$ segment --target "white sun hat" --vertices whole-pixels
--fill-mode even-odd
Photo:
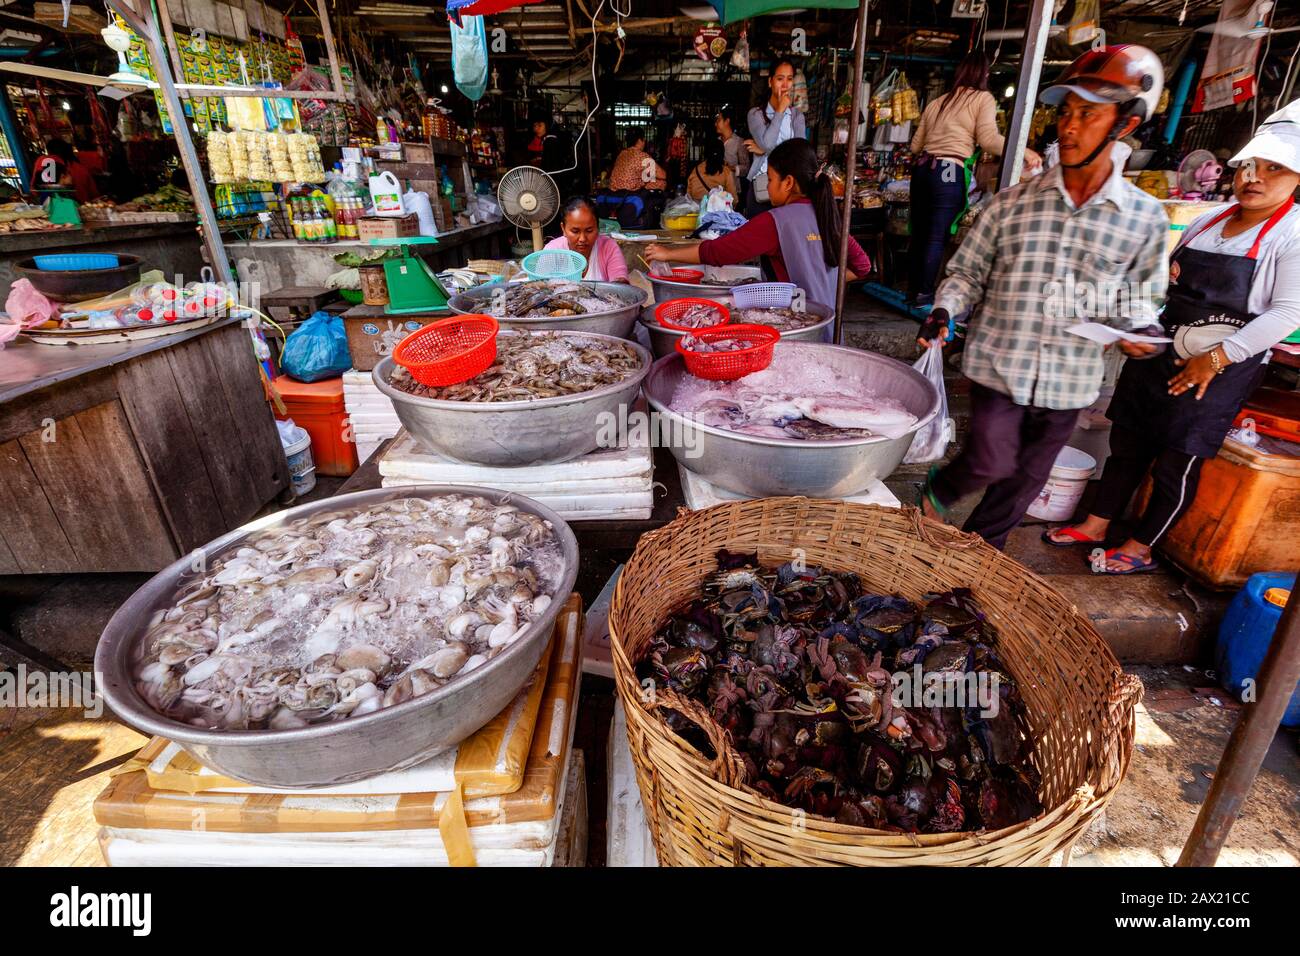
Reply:
[[[1300,98],[1271,114],[1259,127],[1251,140],[1227,162],[1229,166],[1237,167],[1250,160],[1275,162],[1295,172],[1300,172]]]

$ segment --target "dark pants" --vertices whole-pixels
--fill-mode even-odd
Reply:
[[[747,219],[753,219],[761,213],[773,209],[770,201],[759,200],[756,195],[756,190],[751,182],[749,185],[749,192],[744,213]]]
[[[1110,435],[1110,453],[1091,510],[1094,515],[1110,520],[1121,516],[1149,470],[1153,481],[1152,493],[1144,514],[1134,531],[1133,539],[1152,548],[1178,521],[1194,501],[1204,459],[1160,446],[1152,437],[1114,423]]]
[[[1055,410],[1015,404],[1009,397],[981,385],[971,383],[971,431],[959,456],[935,475],[930,488],[945,508],[974,493],[985,489],[985,494],[963,528],[977,534],[996,547],[1002,549],[1011,530],[1018,524],[1047,481],[1056,458],[1072,434],[1079,410]]]
[[[959,163],[927,160],[916,164],[911,179],[909,223],[910,240],[909,255],[909,295],[913,298],[933,295],[952,224],[966,203],[966,192],[963,167]]]

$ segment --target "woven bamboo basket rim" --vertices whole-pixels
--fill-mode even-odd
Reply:
[[[629,744],[660,863],[743,863],[910,865],[1044,864],[1060,851],[1067,851],[1114,794],[1130,763],[1141,682],[1125,673],[1088,619],[1044,579],[973,536],[923,517],[917,508],[894,509],[796,497],[731,502],[696,512],[681,510],[674,522],[643,536],[617,583],[608,621],[616,684],[626,712]],[[909,552],[928,571],[929,590],[968,585],[998,634],[1003,660],[1027,700],[1046,693],[1043,678],[1026,680],[1031,671],[1071,686],[1091,703],[1086,716],[1095,722],[1082,732],[1088,752],[1068,786],[1051,777],[1053,768],[1040,766],[1044,812],[1002,830],[936,834],[892,832],[843,824],[776,803],[740,781],[740,760],[725,733],[701,705],[664,690],[643,694],[633,667],[643,647],[676,608],[695,595],[718,547],[757,552],[765,565],[789,559],[791,549],[803,547],[809,564],[856,572],[877,591],[906,590],[878,588],[866,570],[834,557],[843,551],[831,541],[857,531]],[[1001,609],[1027,594],[1058,613],[1055,636],[1079,647],[1060,648],[1045,640],[1033,653]],[[666,726],[657,712],[665,707],[682,711],[708,733],[717,756],[711,761]],[[1061,718],[1049,710],[1034,716],[1034,760]],[[642,584],[662,596],[652,610],[633,591]],[[970,576],[975,567],[977,580],[944,581],[944,576]],[[894,561],[892,578],[898,583],[902,561]]]

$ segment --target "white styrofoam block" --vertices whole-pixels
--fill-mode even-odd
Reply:
[[[607,867],[653,867],[658,865],[651,834],[646,819],[627,740],[626,717],[621,700],[616,699],[612,724],[609,731],[607,761],[608,774],[606,831],[607,837]]]
[[[531,498],[555,510],[563,519],[584,521],[621,519],[630,520],[648,520],[653,512],[653,495],[642,496],[642,504],[609,505],[598,502],[589,502],[589,507],[579,508],[566,507],[574,500],[570,498],[548,499],[545,495],[527,495]],[[435,482],[430,479],[406,479],[384,477],[381,482],[381,487],[404,487],[414,485],[437,483],[461,483],[459,482]],[[610,499],[626,499],[634,496],[611,495]]]
[[[643,475],[628,478],[543,482],[508,482],[486,479],[475,483],[495,489],[535,497],[539,496],[556,497],[564,496],[585,497],[613,494],[649,493],[653,487],[650,472]],[[432,479],[422,475],[397,473],[383,476],[387,478],[401,479],[413,482],[427,482]]]
[[[685,468],[682,464],[678,462],[678,468],[686,504],[691,510],[700,510],[726,502],[740,500],[751,500],[750,496],[745,496],[717,486]],[[862,504],[872,504],[895,508],[900,507],[899,499],[878,479],[857,495],[845,496],[842,500]]]
[[[480,483],[491,479],[517,484],[523,482],[546,482],[560,480],[633,477],[643,474],[652,468],[651,452],[647,446],[599,450],[567,462],[518,468],[507,468],[452,462],[423,448],[408,433],[402,432],[380,462],[380,474],[386,476],[396,474],[422,478],[427,481]]]

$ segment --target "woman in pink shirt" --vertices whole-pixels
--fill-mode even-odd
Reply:
[[[616,242],[612,238],[599,234],[599,219],[593,203],[585,197],[574,197],[568,201],[561,213],[562,234],[548,243],[546,249],[570,250],[580,253],[587,261],[587,267],[583,275],[583,280],[627,283],[628,279],[628,269],[622,253]]]

